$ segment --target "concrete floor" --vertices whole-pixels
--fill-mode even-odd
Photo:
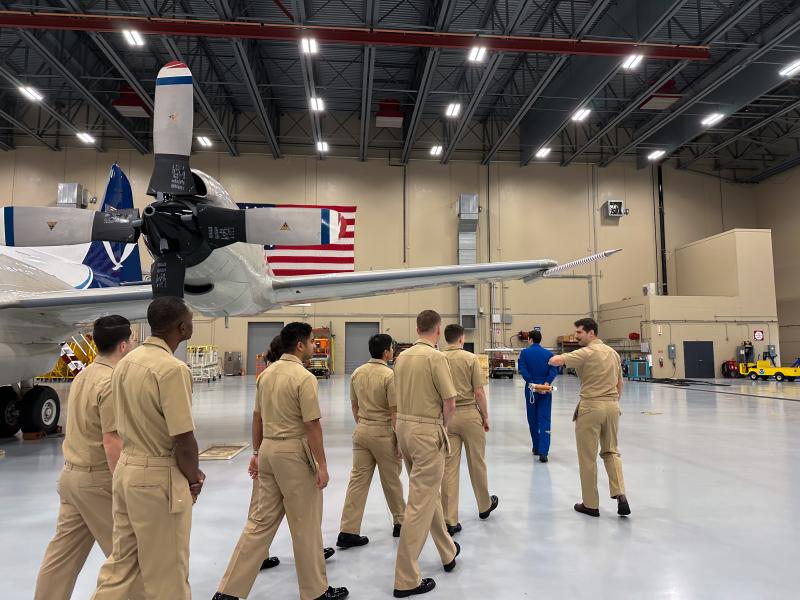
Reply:
[[[457,570],[445,575],[430,540],[420,560],[424,576],[434,576],[438,588],[427,597],[442,599],[482,598],[637,599],[785,599],[797,596],[800,585],[800,519],[796,516],[800,487],[800,384],[739,381],[728,387],[676,387],[629,382],[624,393],[620,443],[633,517],[621,520],[614,514],[615,503],[607,498],[606,476],[600,467],[601,519],[592,519],[573,512],[579,489],[571,416],[577,392],[576,378],[560,377],[553,407],[553,443],[549,465],[532,461],[520,380],[492,381],[489,391],[493,421],[487,453],[492,492],[500,496],[500,507],[489,520],[480,522],[464,468],[462,472],[461,534],[456,537],[463,549]],[[38,566],[54,527],[58,504],[55,481],[62,464],[61,439],[53,438],[36,442],[0,441],[7,454],[0,462],[0,575],[2,598],[20,600],[31,597]],[[244,523],[251,486],[246,474],[247,452],[229,462],[204,462],[208,482],[195,509],[191,553],[191,581],[195,599],[211,598]],[[390,521],[376,476],[367,508],[363,532],[372,539],[367,547],[338,552],[327,564],[330,584],[349,587],[353,599],[391,598],[396,542],[391,536]],[[353,426],[347,399],[348,379],[340,376],[321,383],[321,405],[332,482],[326,492],[323,532],[326,545],[334,545],[350,466],[350,436]],[[210,385],[198,384],[193,399],[200,443],[247,441],[254,388],[253,378],[232,378]],[[283,525],[270,552],[283,560],[280,567],[259,575],[250,598],[288,599],[298,597],[288,528]],[[79,579],[73,598],[89,599],[102,558],[96,547]]]

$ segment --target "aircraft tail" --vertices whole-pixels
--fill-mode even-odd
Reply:
[[[93,271],[93,281],[89,287],[97,288],[118,286],[123,283],[138,282],[142,281],[141,263],[138,245],[112,242],[102,242],[96,241],[91,243],[83,263]],[[119,165],[115,163],[111,168],[105,194],[99,210],[110,212],[134,208],[131,187],[128,179]]]

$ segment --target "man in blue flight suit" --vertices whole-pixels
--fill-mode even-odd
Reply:
[[[529,384],[544,384],[551,385],[558,373],[557,368],[548,364],[549,359],[554,355],[540,345],[542,337],[540,330],[534,330],[529,333],[530,345],[520,353],[518,364],[519,371],[525,381],[525,393],[527,416],[532,442],[532,451],[534,455],[538,455],[540,462],[548,462],[551,433],[551,415],[552,393],[536,393],[529,388]]]

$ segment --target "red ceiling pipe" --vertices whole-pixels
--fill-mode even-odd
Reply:
[[[489,50],[508,52],[607,56],[626,56],[635,53],[656,59],[702,61],[710,60],[709,47],[654,44],[641,44],[611,40],[582,40],[551,38],[462,34],[407,30],[354,28],[256,23],[97,15],[91,14],[0,11],[0,27],[32,29],[67,30],[102,32],[113,32],[125,29],[134,29],[143,34],[295,41],[305,37],[313,37],[319,42],[358,45],[428,47],[465,50],[477,45],[483,45]]]

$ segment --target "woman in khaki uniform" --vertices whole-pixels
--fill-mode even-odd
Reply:
[[[608,475],[611,497],[619,502],[617,511],[620,516],[628,516],[631,511],[626,497],[621,458],[618,448],[617,435],[621,412],[619,402],[623,386],[620,359],[618,353],[597,338],[598,325],[591,317],[575,321],[575,334],[581,348],[573,352],[551,357],[549,364],[555,366],[564,366],[575,369],[581,381],[580,400],[573,417],[575,428],[583,503],[574,504],[575,510],[590,516],[599,517],[599,495],[597,489],[597,462],[598,446]]]

